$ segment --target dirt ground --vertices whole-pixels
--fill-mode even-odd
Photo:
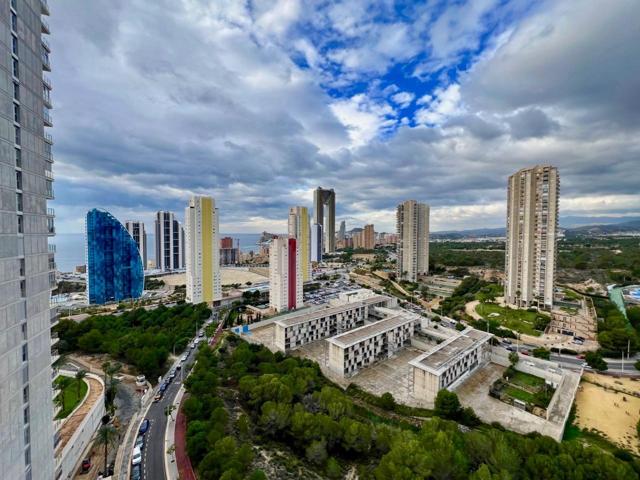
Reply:
[[[238,268],[223,268],[221,270],[221,285],[227,285],[237,283],[244,285],[247,282],[258,283],[263,282],[268,279],[268,278],[253,272],[248,271],[248,269]],[[182,285],[186,283],[185,274],[181,273],[179,274],[164,276],[160,278],[168,285]]]
[[[619,379],[595,374],[586,374],[580,385],[576,398],[576,418],[575,422],[580,428],[597,430],[601,434],[620,446],[640,454],[640,441],[637,434],[636,426],[640,416],[640,398],[630,395],[631,391],[636,393],[640,391],[640,382],[624,378]]]

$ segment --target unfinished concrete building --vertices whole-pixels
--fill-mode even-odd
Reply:
[[[409,345],[417,327],[420,322],[420,317],[404,310],[393,310],[380,308],[386,316],[384,319],[352,330],[328,339],[329,349],[329,369],[342,376],[347,377],[354,375],[361,369],[366,367],[377,361],[388,358],[402,348]]]
[[[490,361],[490,341],[492,334],[474,329],[469,327],[459,334],[444,341],[431,350],[417,357],[409,363],[411,370],[409,378],[412,383],[412,392],[414,397],[428,406],[432,406],[439,390],[446,388],[451,389],[470,375],[474,370]]]

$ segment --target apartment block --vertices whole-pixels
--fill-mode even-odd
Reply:
[[[375,247],[375,233],[373,224],[364,225],[364,229],[362,233],[363,237],[363,248],[369,250],[373,250]]]
[[[333,253],[335,249],[335,193],[333,189],[325,189],[318,187],[314,192],[314,214],[313,223],[321,225],[324,236],[324,253]]]
[[[155,228],[155,244],[156,264],[155,268],[165,271],[180,270],[186,268],[186,251],[185,232],[183,227],[176,218],[174,212],[164,211],[156,211]]]
[[[135,242],[138,248],[140,255],[142,259],[143,269],[148,269],[147,254],[147,237],[144,224],[143,222],[128,220],[125,223],[125,227]]]
[[[397,277],[409,281],[416,282],[419,276],[427,276],[429,271],[429,206],[411,199],[397,206],[396,223],[398,237],[397,250]]]
[[[311,251],[310,258],[312,262],[322,262],[323,254],[323,240],[322,225],[316,224],[314,223],[311,227]]]
[[[451,337],[409,362],[413,397],[433,407],[438,391],[446,388],[451,389],[468,377],[479,367],[490,361],[490,340],[493,335],[470,327],[456,335]]]
[[[403,310],[395,310],[385,309],[386,318],[327,339],[329,346],[329,368],[336,373],[345,377],[349,377],[357,373],[362,369],[376,362],[390,357],[399,350],[409,345],[416,329],[420,324],[420,316]]]
[[[240,254],[239,240],[228,237],[223,237],[220,241],[220,265],[233,265],[241,263]]]
[[[297,309],[302,307],[303,303],[303,291],[302,270],[300,262],[300,246],[295,238],[287,237],[274,237],[271,242],[269,249],[269,278],[270,282],[269,299],[269,303],[271,308],[278,312]]]
[[[354,328],[362,324],[367,317],[367,306],[362,302],[354,302],[335,306],[323,307],[293,313],[280,317],[274,322],[275,328],[275,344],[278,349],[284,352],[290,351],[308,343],[326,338]]]
[[[288,236],[296,239],[300,252],[300,266],[302,273],[302,281],[307,282],[311,280],[311,234],[308,209],[305,207],[298,206],[289,208],[288,225]]]
[[[537,166],[520,170],[508,179],[507,228],[505,264],[505,299],[507,303],[520,307],[536,306],[547,309],[552,308],[556,266],[556,240],[558,229],[559,176],[557,169],[551,166]]]
[[[195,303],[205,302],[210,303],[218,302],[222,297],[220,264],[219,233],[219,213],[215,206],[215,201],[212,197],[204,196],[193,196],[190,200],[189,205],[185,210],[186,236],[186,298],[188,302]]]
[[[15,480],[49,480],[55,477],[54,446],[56,442],[53,419],[52,360],[57,359],[56,340],[51,335],[51,326],[57,322],[56,311],[50,307],[51,290],[56,287],[54,245],[48,245],[49,237],[55,234],[55,213],[46,203],[54,198],[52,163],[52,138],[47,129],[53,126],[51,114],[51,81],[42,74],[51,70],[50,47],[45,35],[51,32],[43,15],[49,15],[49,8],[45,0],[5,0],[0,3],[0,49],[3,59],[0,63],[0,95],[2,107],[0,113],[0,434],[0,478]]]

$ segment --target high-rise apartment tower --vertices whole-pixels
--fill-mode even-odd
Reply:
[[[299,206],[289,208],[288,227],[288,233],[290,237],[296,238],[300,252],[300,267],[302,271],[303,282],[311,281],[311,273],[310,230],[308,208]]]
[[[127,220],[125,224],[126,229],[134,240],[139,250],[142,261],[143,269],[148,269],[147,260],[147,238],[144,224],[143,222]]]
[[[335,193],[333,189],[328,190],[318,187],[314,192],[314,216],[313,223],[322,225],[324,236],[324,252],[331,253],[335,251]]]
[[[212,197],[204,196],[193,196],[190,200],[189,205],[185,210],[186,238],[186,300],[193,303],[205,302],[210,303],[218,301],[222,298],[221,283],[219,237],[219,214],[215,206],[215,201]]]
[[[429,208],[427,204],[419,203],[414,200],[408,200],[397,206],[396,223],[398,237],[397,252],[397,276],[402,279],[414,282],[418,281],[418,276],[428,275],[429,267]]]
[[[50,329],[57,321],[56,312],[50,308],[51,290],[56,287],[54,245],[48,245],[48,237],[55,233],[54,211],[47,208],[47,201],[53,199],[52,138],[44,127],[52,127],[50,90],[51,82],[42,74],[51,70],[49,58],[50,48],[44,34],[49,34],[49,26],[42,16],[50,14],[46,1],[40,0],[0,1],[0,20],[2,35],[0,46],[2,57],[0,91],[3,106],[0,113],[0,140],[2,147],[0,154],[0,477],[13,480],[54,478],[54,411],[52,385],[52,360],[57,359],[56,340],[51,337]]]
[[[520,170],[508,178],[507,228],[505,269],[505,298],[507,303],[517,306],[526,307],[533,305],[548,309],[552,308],[556,265],[556,238],[558,227],[559,177],[557,169],[551,166],[537,166]]]
[[[185,269],[185,233],[183,227],[175,217],[174,212],[164,211],[159,211],[156,213],[155,226],[155,244],[156,268],[165,271]]]
[[[363,247],[366,249],[371,250],[375,248],[375,236],[374,225],[370,224],[364,226],[363,235]]]
[[[311,252],[310,254],[312,262],[322,262],[323,254],[323,240],[322,225],[316,224],[314,223],[311,227]]]
[[[283,236],[273,238],[269,250],[269,274],[270,284],[269,299],[270,307],[274,309],[278,312],[297,309],[303,305],[303,292],[302,271],[300,261],[300,248],[296,238]]]

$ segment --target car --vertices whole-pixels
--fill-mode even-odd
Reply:
[[[585,360],[585,356],[584,354],[580,354],[575,358],[583,360],[584,358]]]
[[[512,344],[512,341],[507,339],[503,339],[502,342],[502,343],[510,345]]]
[[[145,385],[146,383],[146,379],[145,375],[138,375],[136,378],[136,385],[141,386]]]
[[[132,466],[130,477],[131,480],[140,480],[141,478],[141,468],[140,464],[139,464]]]
[[[200,331],[198,335],[200,338],[204,337],[204,332],[202,331]]]
[[[167,388],[167,384],[165,383],[163,383],[160,385],[159,392],[163,394],[165,392]]]
[[[516,350],[516,348],[512,346],[507,346],[506,349],[507,350],[511,352],[515,352]]]
[[[153,401],[155,403],[159,402],[162,398],[164,396],[160,393],[159,393],[155,395]]]
[[[169,379],[171,379],[175,378],[176,374],[176,370],[174,369],[172,369],[169,373]]]
[[[142,459],[142,453],[140,448],[139,447],[135,447],[133,453],[131,461],[132,465],[137,465],[141,463]]]
[[[141,449],[142,450],[144,449],[145,443],[145,436],[143,435],[138,435],[135,443],[134,448],[136,447]]]
[[[144,418],[140,425],[139,432],[141,434],[145,434],[148,430],[150,426],[150,422],[148,418]]]
[[[530,355],[528,350],[522,350],[520,353],[523,355],[529,356]]]
[[[583,368],[589,368],[589,367],[588,363],[584,362],[580,365]]]
[[[182,367],[181,364],[179,364],[175,367],[176,369],[177,370],[181,370]]]
[[[89,471],[90,470],[92,465],[90,459],[88,458],[84,458],[81,465],[81,471],[84,473]]]

